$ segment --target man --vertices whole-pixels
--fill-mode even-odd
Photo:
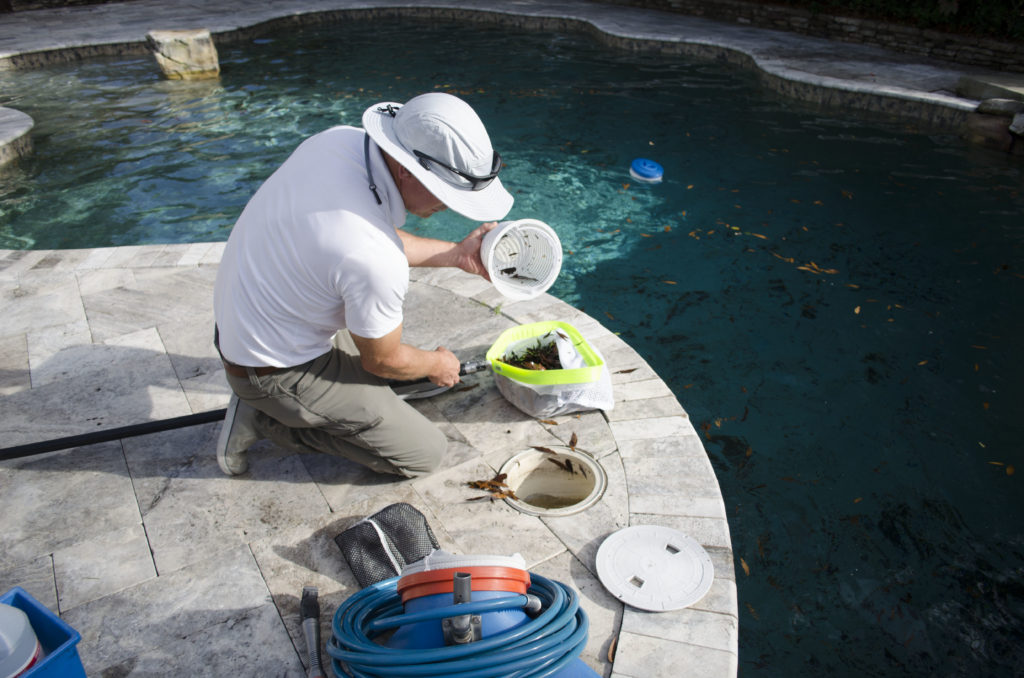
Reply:
[[[413,478],[438,469],[448,444],[442,432],[389,389],[387,380],[425,379],[446,388],[459,382],[460,360],[448,349],[422,350],[402,342],[402,311],[410,266],[452,266],[489,278],[479,253],[482,236],[510,211],[513,199],[497,177],[502,164],[480,119],[467,103],[446,93],[427,93],[402,104],[384,103],[369,107],[362,117],[363,129],[341,125],[308,138],[256,192],[232,229],[218,272],[214,295],[215,337],[232,393],[217,447],[218,464],[229,476],[243,473],[248,469],[247,449],[262,437],[290,450],[340,455],[377,471]],[[425,218],[448,207],[483,224],[458,243],[419,237],[401,230],[408,212]]]

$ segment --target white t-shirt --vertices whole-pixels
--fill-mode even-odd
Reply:
[[[360,337],[379,338],[397,328],[402,321],[402,306],[408,287],[409,266],[397,229],[405,223],[405,206],[377,146],[370,141],[370,155],[374,181],[383,204],[379,206],[369,188],[364,159],[364,131],[341,125],[307,138],[251,198],[231,232],[219,267],[214,293],[214,315],[219,330],[221,351],[227,359],[239,365],[284,367],[302,364],[330,350],[332,336],[343,327]]]

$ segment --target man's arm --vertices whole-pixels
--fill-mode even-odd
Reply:
[[[351,334],[353,340],[360,353],[361,361],[364,369],[382,378],[406,381],[426,377],[439,386],[453,386],[459,382],[460,362],[454,354],[443,347],[439,347],[433,351],[425,351],[401,342],[402,325],[381,338],[366,338]]]
[[[421,237],[399,229],[398,234],[402,241],[409,264],[414,267],[456,267],[489,280],[489,276],[480,256],[480,248],[484,234],[496,227],[498,222],[489,222],[478,227],[459,243]]]

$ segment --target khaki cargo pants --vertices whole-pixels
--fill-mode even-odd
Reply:
[[[347,331],[341,331],[334,338],[334,349],[307,363],[260,376],[247,367],[248,378],[225,374],[230,386],[238,398],[259,411],[255,424],[258,432],[281,447],[297,452],[318,452],[340,456],[379,472],[415,477],[431,473],[439,468],[447,448],[447,439],[436,426],[394,393],[384,380],[363,369],[358,352]]]

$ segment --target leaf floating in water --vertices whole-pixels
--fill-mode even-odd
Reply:
[[[755,609],[750,603],[746,603],[746,606],[748,610],[755,620],[759,620],[759,617]]]
[[[745,560],[741,557],[740,559],[740,563],[745,575],[749,576],[750,574],[750,569],[748,565]]]
[[[841,192],[842,196],[848,199],[852,199],[854,197],[853,196],[852,192],[846,190],[842,190]]]
[[[920,366],[926,365],[928,362],[928,360],[926,359],[918,362],[917,365]]]
[[[862,497],[858,497],[853,500],[854,501],[852,502],[856,504],[859,503],[864,500],[863,499]]]
[[[677,283],[676,281],[670,280],[662,280],[664,281],[660,281],[664,284],[672,285],[676,285]]]
[[[1006,468],[1006,475],[1010,476],[1015,474],[1015,470],[1014,466],[1010,465],[1009,464]]]
[[[860,306],[856,306],[854,310],[855,315],[856,314],[860,314],[861,308]]]

